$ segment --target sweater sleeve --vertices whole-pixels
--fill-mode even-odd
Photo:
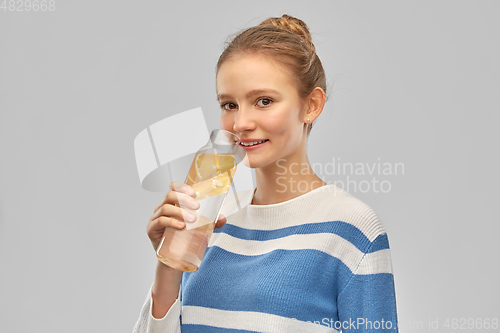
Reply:
[[[151,285],[146,299],[140,312],[140,316],[133,329],[133,333],[181,333],[181,325],[180,321],[181,309],[181,302],[179,296],[164,317],[160,319],[153,317],[152,312],[152,302],[153,304]]]
[[[386,233],[377,237],[363,256],[359,264],[353,273],[348,283],[339,294],[338,301],[338,309],[339,321],[338,326],[344,333],[353,332],[389,332],[394,333],[398,332],[397,323],[397,315],[394,278],[392,272],[392,265],[388,241]]]

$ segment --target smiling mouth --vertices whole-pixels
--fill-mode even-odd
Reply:
[[[265,140],[249,142],[246,143],[240,142],[240,145],[244,147],[250,147],[258,145],[268,141],[270,140],[266,139]]]

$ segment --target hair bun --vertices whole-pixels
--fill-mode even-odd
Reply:
[[[276,27],[293,33],[299,36],[314,53],[316,48],[312,42],[312,38],[308,28],[306,24],[301,20],[297,18],[290,16],[284,13],[281,17],[269,18],[262,22],[261,25],[270,24]]]

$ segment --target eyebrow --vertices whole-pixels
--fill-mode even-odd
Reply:
[[[268,88],[266,89],[256,89],[252,90],[246,94],[246,98],[248,98],[254,95],[260,94],[263,93],[272,93],[281,96],[281,95],[278,91],[273,89]],[[232,97],[228,94],[218,94],[217,96],[217,100],[219,101],[222,99],[228,98]]]

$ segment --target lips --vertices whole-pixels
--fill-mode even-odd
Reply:
[[[246,139],[240,141],[240,145],[246,147],[250,147],[258,145],[265,142],[270,141],[267,139]]]
[[[267,139],[242,139],[240,142],[240,146],[244,148],[246,151],[256,149],[266,144],[269,140]]]

